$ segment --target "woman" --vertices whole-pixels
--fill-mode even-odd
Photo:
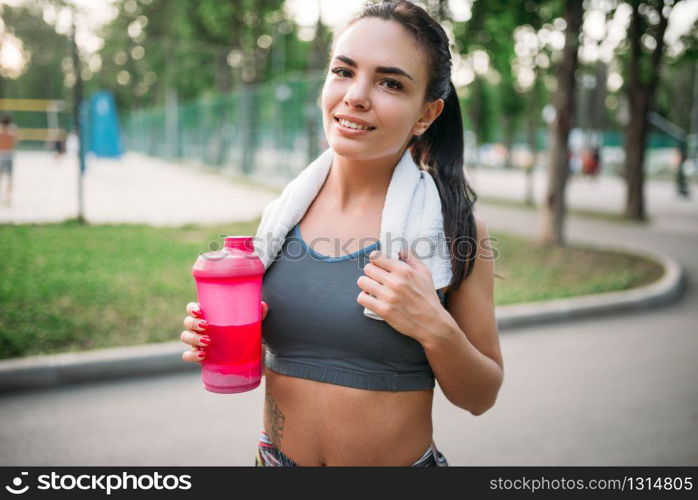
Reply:
[[[431,412],[435,377],[449,401],[477,416],[493,406],[504,375],[493,305],[493,262],[485,248],[473,245],[460,257],[455,244],[450,247],[454,278],[446,289],[436,290],[428,268],[412,254],[402,254],[402,259],[388,259],[376,251],[383,205],[393,169],[408,147],[416,163],[427,167],[434,178],[441,198],[445,235],[454,241],[468,237],[482,241],[488,236],[485,225],[473,215],[474,195],[466,183],[463,170],[463,131],[458,100],[450,78],[451,62],[447,34],[423,9],[405,1],[366,5],[334,41],[328,74],[322,92],[323,127],[334,158],[328,177],[299,224],[288,233],[281,258],[266,270],[263,286],[263,336],[266,346],[264,427],[258,449],[256,465],[314,466],[325,465],[443,466],[448,464],[433,442]],[[210,343],[198,318],[198,304],[188,303],[181,339],[193,348],[183,354],[183,360],[195,362],[205,359],[205,346]],[[284,253],[292,241],[307,249],[314,260],[292,260]],[[301,278],[326,282],[327,293],[312,293],[299,283]],[[358,135],[344,120],[369,126],[370,131]],[[362,316],[364,306],[381,315],[383,322]],[[327,299],[344,295],[354,300]],[[346,252],[337,256],[336,244]],[[385,385],[386,375],[394,384]]]

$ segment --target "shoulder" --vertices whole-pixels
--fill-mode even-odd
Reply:
[[[490,236],[488,227],[484,219],[478,215],[474,215],[474,217],[476,228],[478,253],[476,260],[478,264],[482,260],[486,260],[493,263],[495,256],[490,243]]]

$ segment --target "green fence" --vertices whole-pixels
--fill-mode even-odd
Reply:
[[[318,155],[325,145],[319,97],[323,82],[324,74],[294,74],[278,80],[255,85],[246,85],[230,94],[205,96],[192,102],[178,104],[173,96],[168,97],[164,107],[133,111],[121,117],[126,149],[172,160],[193,160],[235,173],[257,177],[287,179],[293,176]]]

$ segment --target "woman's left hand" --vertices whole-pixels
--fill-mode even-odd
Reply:
[[[376,250],[369,255],[370,261],[364,268],[364,275],[357,280],[357,284],[362,290],[357,298],[357,302],[378,314],[396,330],[421,342],[446,311],[439,300],[429,269],[422,261],[408,251],[400,252],[402,260],[386,257],[380,252]]]

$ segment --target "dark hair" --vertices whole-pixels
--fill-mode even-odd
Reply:
[[[448,290],[457,289],[462,281],[471,273],[477,253],[477,231],[473,211],[477,196],[466,180],[464,172],[464,153],[463,124],[459,100],[451,78],[451,56],[448,37],[444,30],[424,9],[406,0],[384,0],[378,3],[366,3],[360,12],[346,24],[342,32],[361,19],[374,17],[397,22],[413,37],[426,53],[428,81],[425,92],[425,100],[431,102],[440,98],[444,99],[444,107],[440,115],[421,136],[413,136],[408,143],[414,161],[433,176],[441,198],[445,235],[449,244],[453,276]],[[466,243],[466,249],[461,256],[459,247],[462,242]]]
[[[9,125],[12,123],[12,119],[10,115],[6,114],[5,115],[4,114],[0,120],[0,122],[4,125]]]

